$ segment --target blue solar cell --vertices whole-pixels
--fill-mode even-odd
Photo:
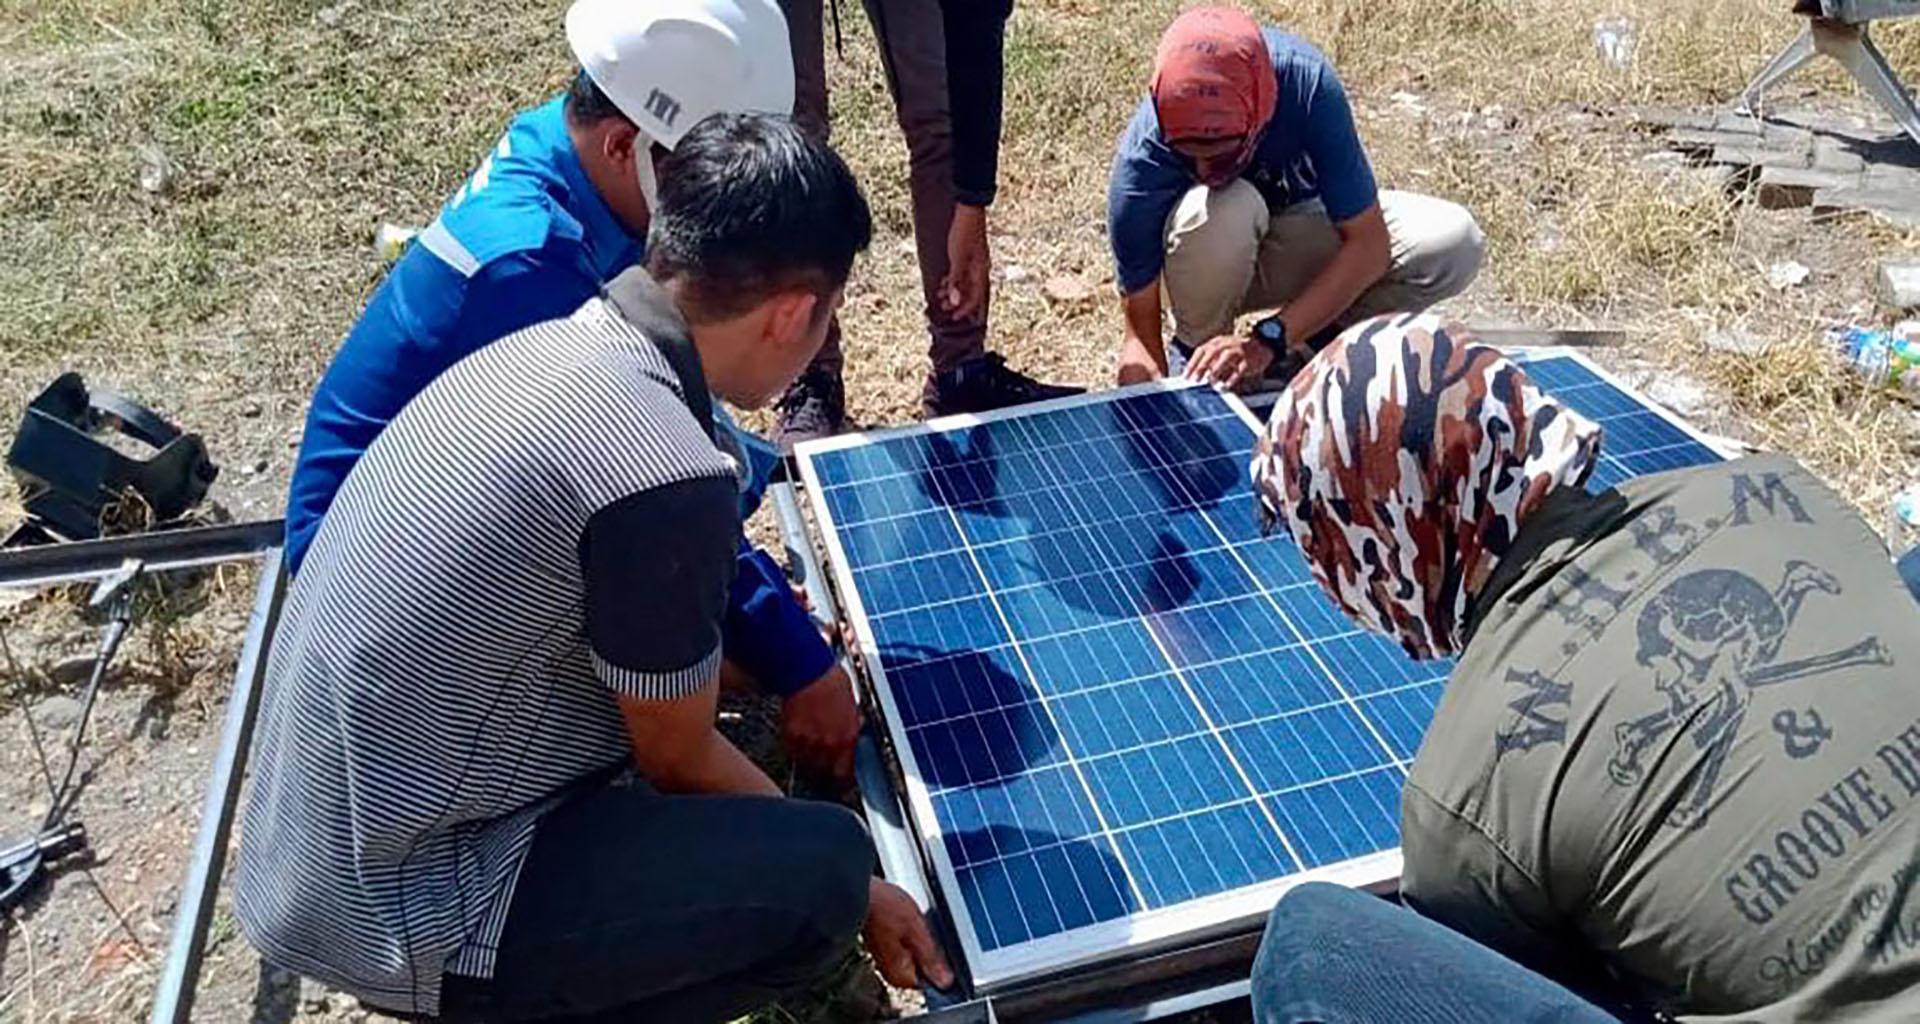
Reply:
[[[855,584],[915,774],[931,799],[934,821],[918,823],[944,851],[980,950],[996,950],[1393,847],[1397,842],[1399,788],[1444,689],[1449,662],[1413,664],[1386,638],[1362,632],[1321,594],[1299,552],[1286,538],[1260,538],[1246,465],[1256,433],[1222,396],[1203,388],[1131,393],[938,433],[912,433],[807,456]],[[1591,485],[1600,489],[1635,475],[1716,460],[1715,452],[1574,358],[1527,359],[1532,379],[1607,430]]]
[[[1275,814],[1297,853],[1308,867],[1320,866],[1392,848],[1398,842],[1399,792],[1404,776],[1398,767],[1386,767],[1282,792],[1271,798]]]
[[[1441,674],[1429,681],[1372,695],[1359,702],[1363,714],[1381,730],[1397,759],[1409,763],[1419,748],[1445,685],[1445,675]]]
[[[1557,395],[1580,386],[1604,382],[1602,378],[1578,360],[1562,357],[1532,358],[1524,356],[1518,360],[1530,379],[1541,389]]]

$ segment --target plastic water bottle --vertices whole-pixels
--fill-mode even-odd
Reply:
[[[1617,70],[1624,70],[1632,65],[1636,46],[1636,36],[1633,21],[1623,16],[1614,16],[1597,20],[1592,28],[1594,45],[1608,65]]]
[[[1893,504],[1893,522],[1889,537],[1896,551],[1906,548],[1905,553],[1895,559],[1902,579],[1920,600],[1920,543],[1907,548],[1909,538],[1920,537],[1920,483],[1916,483],[1897,495]]]
[[[1912,394],[1920,395],[1920,321],[1907,321],[1890,330],[1877,330],[1853,326],[1836,331],[1832,337],[1844,357],[1872,382],[1879,385],[1901,388]]]
[[[418,229],[384,222],[378,229],[375,235],[373,248],[376,255],[382,262],[390,263],[399,259],[408,245],[418,233]]]

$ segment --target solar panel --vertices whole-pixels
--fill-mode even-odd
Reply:
[[[1209,389],[1160,384],[800,446],[802,472],[901,767],[909,808],[980,990],[1263,916],[1283,888],[1314,877],[1366,886],[1398,877],[1399,792],[1451,664],[1410,662],[1388,639],[1362,632],[1321,594],[1291,542],[1259,538],[1247,465],[1260,424],[1238,400]],[[1566,354],[1528,363],[1540,383],[1608,429],[1596,490],[1632,475],[1720,458],[1702,439],[1577,358]]]

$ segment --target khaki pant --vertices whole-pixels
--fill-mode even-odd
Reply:
[[[1220,189],[1197,186],[1185,194],[1167,221],[1163,283],[1177,341],[1191,347],[1232,331],[1234,319],[1244,312],[1282,307],[1298,295],[1332,258],[1341,240],[1318,200],[1299,203],[1273,214],[1256,187],[1243,179]],[[1387,273],[1334,322],[1338,328],[1381,313],[1416,312],[1464,290],[1476,277],[1484,256],[1484,236],[1469,212],[1452,202],[1413,193],[1384,191],[1379,198],[1390,235],[1391,262]]]

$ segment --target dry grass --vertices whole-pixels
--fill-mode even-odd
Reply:
[[[381,222],[424,223],[515,109],[550,95],[570,71],[557,27],[564,0],[505,7],[360,0],[332,23],[318,16],[326,0],[0,0],[0,431],[53,373],[70,367],[114,383],[205,432],[218,460],[271,450],[282,456],[260,485],[280,493],[287,449],[312,384],[381,272],[369,242]],[[1630,328],[1639,356],[1710,381],[1747,437],[1802,456],[1879,521],[1889,491],[1919,474],[1909,410],[1861,387],[1819,344],[1827,323],[1884,317],[1864,301],[1873,255],[1920,249],[1920,237],[1864,222],[1815,226],[1797,214],[1760,212],[1683,172],[1642,159],[1652,147],[1613,115],[1636,104],[1721,104],[1800,27],[1774,0],[1293,0],[1249,5],[1322,45],[1341,68],[1382,183],[1455,197],[1475,210],[1491,240],[1491,265],[1458,310],[1538,323],[1609,323]],[[1009,34],[1006,136],[993,240],[998,268],[1024,267],[1029,283],[996,285],[992,343],[1025,369],[1059,380],[1105,386],[1119,333],[1104,234],[1104,188],[1112,144],[1142,92],[1157,33],[1185,3],[1162,0],[1021,0]],[[845,322],[853,414],[867,424],[914,417],[925,352],[905,193],[905,158],[866,21],[847,5],[845,59],[829,59],[837,141],[863,179],[878,213],[879,234],[850,291]],[[1635,60],[1625,70],[1607,66],[1592,46],[1593,22],[1619,14],[1635,24]],[[1911,81],[1920,81],[1920,22],[1883,29],[1880,41]],[[1096,307],[1051,308],[1037,282],[1072,275],[1099,287]],[[1761,281],[1767,263],[1800,254],[1819,271],[1810,286],[1781,294]],[[1765,357],[1745,358],[1710,351],[1704,339],[1731,328],[1777,343]],[[138,185],[152,146],[178,169],[161,195]],[[1811,85],[1844,97],[1852,88],[1833,69],[1818,69],[1780,93]],[[177,657],[200,663],[190,621],[168,623]],[[251,421],[236,412],[250,398],[273,410]],[[1391,99],[1401,90],[1419,97],[1419,110]]]

